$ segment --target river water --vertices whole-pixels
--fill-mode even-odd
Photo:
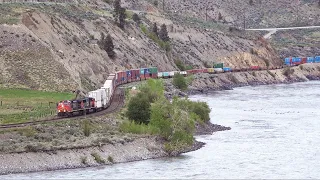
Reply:
[[[276,178],[280,179],[289,178],[301,179],[312,178],[320,178],[320,81],[312,81],[314,82],[298,83],[287,85],[274,85],[236,88],[230,91],[222,91],[207,95],[201,95],[191,96],[192,100],[206,101],[212,109],[211,119],[213,123],[231,127],[231,131],[218,132],[212,135],[196,137],[207,144],[202,149],[173,158],[166,158],[119,164],[104,167],[57,171],[9,175],[1,178],[26,179],[70,178],[74,179],[103,178],[141,178],[145,179],[160,178],[203,178]]]

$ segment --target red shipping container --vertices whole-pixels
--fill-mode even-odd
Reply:
[[[116,75],[117,79],[116,77],[116,83],[117,85],[121,84],[121,72],[117,72]]]
[[[152,73],[152,78],[157,78],[158,76],[157,72],[156,74],[155,72],[153,75]]]
[[[150,74],[148,73],[146,74],[145,75],[145,79],[147,79],[151,78]]]
[[[140,80],[145,80],[145,75],[144,74],[140,74]]]
[[[186,71],[188,75],[191,74],[193,74],[193,71],[192,70],[188,70]]]
[[[303,57],[301,61],[301,64],[307,63],[307,58],[305,57]]]
[[[203,73],[208,73],[208,69],[203,69]]]

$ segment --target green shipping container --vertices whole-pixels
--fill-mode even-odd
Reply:
[[[223,68],[224,66],[224,64],[222,63],[217,63],[216,65],[215,63],[213,67],[216,68]]]
[[[157,67],[154,67],[150,68],[150,73],[153,74],[157,74],[158,72],[158,71]]]

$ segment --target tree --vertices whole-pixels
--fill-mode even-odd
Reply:
[[[138,123],[141,124],[141,123],[148,124],[148,123],[150,119],[150,109],[151,105],[149,101],[149,98],[142,93],[138,93],[137,95],[131,98],[128,104],[128,108],[126,113],[127,117],[131,120],[133,120]]]
[[[253,0],[249,0],[249,3],[252,7],[253,4]]]
[[[107,53],[110,58],[113,58],[115,56],[114,47],[113,41],[111,36],[109,33],[105,39],[104,44],[104,49]]]
[[[162,24],[160,30],[159,35],[159,37],[162,41],[166,41],[165,42],[170,40],[170,37],[169,39],[167,28],[165,24]]]
[[[177,88],[182,90],[186,90],[188,86],[186,81],[184,77],[180,73],[176,73],[173,78],[173,85]]]
[[[121,8],[121,0],[115,0],[113,6],[114,4],[114,16],[116,23],[118,21]]]
[[[158,37],[159,36],[158,31],[158,27],[156,23],[153,24],[152,32]]]
[[[132,16],[133,21],[134,21],[139,24],[140,22],[140,18],[139,17],[135,12]]]
[[[127,10],[124,8],[120,8],[119,21],[119,27],[123,29],[124,27],[126,15],[125,11]]]

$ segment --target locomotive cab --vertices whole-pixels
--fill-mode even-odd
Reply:
[[[67,100],[65,101],[60,101],[57,105],[58,116],[64,116],[72,112],[72,109],[71,102]]]

